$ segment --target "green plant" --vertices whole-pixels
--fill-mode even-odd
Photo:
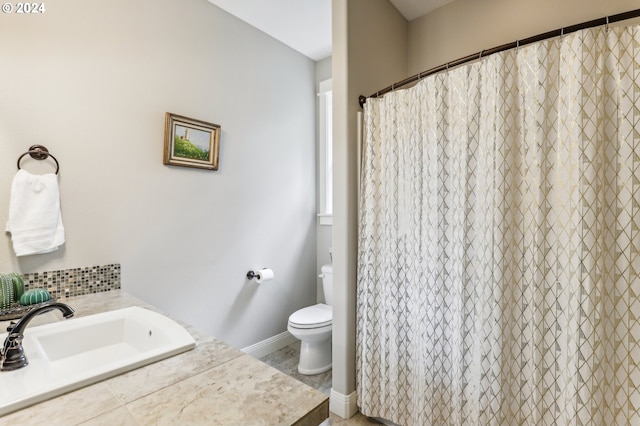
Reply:
[[[10,308],[11,304],[14,300],[14,291],[12,278],[8,275],[1,274],[0,277],[0,309],[5,310]]]
[[[17,273],[13,272],[8,274],[12,281],[13,287],[14,297],[14,301],[18,301],[20,297],[24,292],[25,288],[23,279],[21,275]]]

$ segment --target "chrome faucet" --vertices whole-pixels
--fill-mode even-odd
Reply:
[[[28,364],[22,345],[22,341],[24,338],[24,331],[31,319],[40,314],[56,309],[60,310],[65,318],[69,318],[73,316],[75,311],[69,306],[63,303],[53,302],[30,311],[21,318],[17,323],[12,321],[7,328],[8,335],[5,340],[3,347],[0,351],[0,371],[9,371],[18,369],[24,367]]]

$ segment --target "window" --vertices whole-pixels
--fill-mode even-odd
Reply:
[[[321,225],[332,225],[332,179],[333,175],[332,152],[332,80],[328,79],[319,83],[319,166],[319,210],[318,214]]]

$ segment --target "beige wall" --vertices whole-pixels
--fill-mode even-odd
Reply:
[[[456,0],[430,13],[409,23],[409,59],[408,70],[410,76],[456,59],[504,44],[568,26],[639,8],[640,3],[636,0],[482,0]]]
[[[379,87],[406,76],[407,53],[406,44],[407,22],[387,0],[332,0],[333,32],[333,100],[334,210],[333,221],[334,281],[333,328],[333,390],[337,395],[350,396],[355,390],[355,308],[357,216],[357,164],[356,115],[359,110],[358,95],[369,94]],[[344,416],[345,411],[340,402],[332,393],[331,410]]]
[[[47,146],[60,162],[59,182],[67,242],[59,252],[16,259],[8,234],[0,234],[0,271],[34,272],[115,263],[122,264],[122,288],[240,349],[286,331],[287,318],[293,311],[316,302],[315,113],[315,62],[203,0],[111,0],[107,1],[55,0],[41,16],[0,15],[0,224],[7,223],[10,186],[18,156],[36,142]],[[164,114],[168,111],[222,125],[219,171],[215,172],[163,165]],[[248,269],[273,267],[277,279],[261,285],[245,280]],[[23,163],[29,171],[46,170],[47,164]]]

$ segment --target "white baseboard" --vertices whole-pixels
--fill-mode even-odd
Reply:
[[[330,398],[330,411],[344,419],[348,419],[355,415],[358,412],[356,391],[353,391],[350,395],[345,395],[336,391],[333,389],[331,389]]]
[[[241,351],[255,358],[260,358],[276,351],[296,342],[298,340],[287,331],[284,332],[242,349]]]

